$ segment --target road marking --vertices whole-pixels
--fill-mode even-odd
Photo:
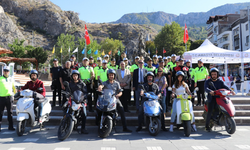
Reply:
[[[68,138],[63,141],[65,141],[70,142],[68,141],[73,142],[77,141],[77,138]]]
[[[116,150],[116,148],[114,147],[101,147],[101,150]]]
[[[250,131],[247,129],[237,129],[237,131]]]
[[[153,138],[142,138],[142,140],[146,141],[155,140],[157,139]]]
[[[159,147],[147,147],[147,150],[162,150],[162,148],[158,146]]]
[[[250,146],[248,145],[234,145],[237,147],[241,149],[250,149]]]
[[[53,150],[70,150],[70,148],[56,148]]]
[[[108,139],[103,139],[103,141],[116,141],[116,139],[112,138],[106,138]]]
[[[205,146],[192,146],[193,149],[198,150],[207,150],[210,149]]]
[[[47,132],[38,132],[36,133],[35,134],[43,135],[49,133]]]
[[[14,134],[16,132],[14,131],[12,132],[4,132],[1,134]]]
[[[14,148],[10,148],[7,150],[24,150],[26,148],[18,148],[12,147]]]
[[[39,138],[28,138],[23,141],[25,142],[34,142],[38,141]]]

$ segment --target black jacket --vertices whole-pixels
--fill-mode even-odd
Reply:
[[[69,83],[69,87],[71,91],[71,95],[72,94],[76,91],[79,90],[83,92],[84,96],[78,103],[84,101],[82,100],[86,99],[88,93],[87,92],[87,87],[85,83],[80,80],[78,81],[80,82],[74,83],[76,82],[72,81]],[[69,91],[68,89],[67,91]]]
[[[138,75],[139,69],[140,68],[136,69],[135,69],[133,73],[133,88],[134,86],[136,91],[138,87],[138,79],[139,73]],[[143,68],[144,72],[143,76],[144,74],[144,83],[148,82],[147,81],[146,77],[147,71],[147,70]]]

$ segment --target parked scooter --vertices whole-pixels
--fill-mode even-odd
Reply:
[[[152,92],[145,92],[143,97],[147,99],[143,104],[144,114],[144,120],[147,128],[150,134],[150,135],[155,136],[158,134],[161,128],[161,117],[163,117],[162,114],[162,108],[159,102],[159,97]],[[145,91],[144,87],[145,86],[141,85],[141,88]]]
[[[42,129],[43,125],[44,122],[48,122],[49,120],[49,115],[51,111],[51,106],[48,99],[46,97],[45,100],[42,104],[42,109],[40,112],[40,116],[39,121],[35,121],[35,118],[37,113],[34,112],[34,99],[33,97],[34,93],[35,92],[28,89],[21,91],[17,94],[19,96],[19,94],[21,98],[19,98],[15,97],[15,99],[18,99],[18,101],[16,105],[17,121],[18,121],[17,125],[17,129],[16,131],[18,136],[22,136],[25,131],[26,126],[27,127],[31,127],[40,126],[40,129]],[[44,89],[42,88],[38,88],[38,91],[42,91]],[[37,112],[39,108],[37,107],[35,109]]]
[[[63,118],[60,123],[58,130],[58,139],[62,141],[69,137],[74,129],[77,130],[77,127],[82,124],[82,115],[81,117],[82,111],[82,107],[83,107],[87,106],[86,102],[80,102],[88,97],[83,95],[85,94],[82,91],[78,90],[73,92],[75,93],[72,93],[69,87],[69,83],[66,81],[63,82],[63,83],[66,89],[68,89],[68,91],[62,91],[62,94],[65,94],[68,100],[64,103],[63,108],[64,114]]]
[[[98,126],[98,133],[99,137],[104,138],[108,136],[110,136],[109,135],[114,127],[115,127],[118,115],[117,111],[116,110],[116,100],[115,93],[110,89],[104,89],[102,95],[99,95],[97,102],[96,111],[96,123]]]
[[[179,100],[176,102],[176,106],[177,116],[175,120],[175,125],[176,123],[177,127],[183,126],[184,130],[184,135],[187,137],[189,137],[191,133],[191,124],[193,121],[193,109],[192,102],[190,101],[192,97],[192,95],[188,95],[187,93],[184,93],[180,95],[176,95],[176,98]],[[198,87],[196,87],[193,93],[196,93],[198,91]],[[170,87],[167,89],[170,91],[172,91],[172,88]]]
[[[217,91],[214,91],[216,98],[216,102],[218,106],[217,110],[214,110],[210,121],[209,127],[212,129],[213,126],[216,125],[221,126],[225,126],[226,130],[229,134],[233,134],[236,130],[236,124],[234,118],[235,112],[235,108],[232,102],[229,97],[225,97],[232,93],[228,90],[224,89],[217,89],[215,88],[213,82],[210,82],[209,85],[214,87],[215,90]],[[206,120],[208,109],[207,102],[204,107],[204,112],[202,116]],[[234,82],[232,82],[231,85],[234,84]]]

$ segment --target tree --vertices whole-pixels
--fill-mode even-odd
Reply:
[[[111,38],[107,38],[101,42],[101,46],[102,50],[101,53],[104,49],[104,53],[107,54],[111,51],[112,51],[112,57],[117,57],[115,58],[120,57],[117,54],[119,50],[121,54],[123,52],[125,47],[124,46],[122,42],[123,41],[117,40],[112,39],[114,38],[109,39]]]
[[[149,49],[150,53],[150,57],[152,58],[155,53],[156,53],[156,49],[154,41],[146,41],[146,51],[147,53]]]
[[[185,51],[185,45],[183,41],[183,36],[184,32],[178,23],[174,22],[173,21],[171,25],[166,24],[162,29],[160,33],[156,36],[154,42],[156,47],[158,51],[158,54],[161,55],[163,54],[163,47],[166,51],[166,54],[164,54],[165,56],[173,54],[182,55]],[[189,47],[188,48],[189,50]]]
[[[193,50],[199,47],[204,41],[205,40],[197,40],[193,42],[191,42],[190,49],[191,50]]]
[[[30,58],[36,58],[38,64],[42,64],[45,63],[48,57],[48,55],[47,51],[45,51],[42,47],[39,47],[35,48],[28,50],[27,56]],[[34,62],[33,64],[35,65]]]
[[[10,47],[10,49],[13,53],[12,54],[8,54],[8,56],[12,57],[21,58],[25,57],[25,56],[27,52],[25,49],[25,46],[24,48],[23,43],[26,41],[24,40],[19,41],[18,39],[15,39],[13,43],[14,44],[8,44],[8,47]]]

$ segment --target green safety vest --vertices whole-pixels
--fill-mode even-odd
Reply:
[[[194,79],[196,84],[198,82],[196,81],[201,81],[205,80],[208,75],[209,75],[208,72],[207,68],[203,66],[201,68],[197,67],[195,68],[195,72]]]
[[[166,65],[170,65],[170,68],[173,72],[173,68],[176,67],[176,61],[174,64],[172,61],[170,62]]]
[[[96,66],[94,69],[95,76],[95,80],[98,80],[98,70],[102,68],[102,66],[98,67],[100,66]]]
[[[189,71],[191,79],[194,80],[195,70],[194,68],[189,68]]]
[[[110,69],[114,69],[116,71],[118,69],[118,65],[113,66],[109,65],[108,68]]]
[[[157,67],[151,66],[153,67],[146,66],[145,69],[149,72],[154,72],[156,68]]]
[[[130,72],[133,73],[135,69],[139,68],[137,64],[133,64],[130,69]]]
[[[78,70],[80,74],[82,80],[89,79],[90,79],[91,75],[91,72],[94,72],[93,68],[89,66],[86,67],[86,68],[83,66],[78,69]]]
[[[0,97],[4,97],[13,95],[13,91],[15,94],[16,90],[14,85],[14,81],[10,77],[6,78],[3,76],[1,76],[0,79],[0,88],[1,86],[0,93]]]
[[[98,76],[100,76],[100,78],[102,81],[103,82],[107,81],[108,80],[107,73],[107,71],[110,69],[106,68],[105,72],[103,68],[102,68],[98,70]]]

